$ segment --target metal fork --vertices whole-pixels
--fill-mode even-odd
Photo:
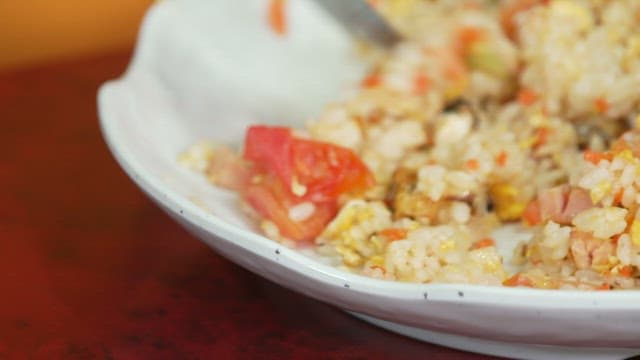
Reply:
[[[334,18],[348,31],[356,37],[382,47],[387,48],[391,47],[401,40],[401,36],[391,27],[381,15],[377,12],[364,0],[315,0],[322,8]]]

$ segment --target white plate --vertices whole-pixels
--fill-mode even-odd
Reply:
[[[282,39],[267,30],[265,16],[266,0],[168,0],[156,4],[150,11],[143,25],[136,53],[126,75],[101,87],[99,95],[100,119],[105,139],[119,163],[140,188],[170,215],[218,252],[239,264],[279,284],[350,311],[377,318],[378,325],[424,340],[473,351],[513,357],[538,358],[555,354],[617,358],[640,352],[640,326],[640,291],[602,292],[550,291],[462,285],[425,285],[381,281],[343,272],[297,251],[282,246],[259,235],[238,209],[235,196],[229,192],[212,187],[203,178],[176,165],[177,154],[195,141],[205,138],[238,144],[247,125],[251,123],[301,124],[327,102],[339,96],[345,85],[362,75],[363,67],[355,58],[349,38],[308,0],[290,0],[290,34]]]

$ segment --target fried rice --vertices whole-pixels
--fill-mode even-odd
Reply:
[[[372,65],[368,74],[347,96],[327,105],[324,111],[297,131],[300,136],[349,148],[369,167],[376,184],[363,193],[342,195],[337,213],[313,242],[318,254],[338,259],[343,269],[379,279],[413,282],[446,282],[562,289],[626,289],[640,287],[640,130],[634,130],[640,118],[640,2],[629,0],[584,0],[443,1],[380,0],[371,2],[407,39],[387,53],[370,53]],[[226,148],[197,145],[183,155],[182,161],[207,174],[216,185],[233,186],[233,180],[225,181],[225,170],[236,167],[241,155]],[[502,259],[492,235],[495,229],[508,224],[523,226],[533,234],[530,241],[519,244],[510,259]],[[271,221],[262,218],[263,229],[272,239],[287,242]],[[304,204],[288,210],[293,218],[313,216],[314,208]]]

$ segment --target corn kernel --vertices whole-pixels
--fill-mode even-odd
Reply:
[[[581,30],[586,30],[590,29],[593,25],[593,19],[589,11],[577,3],[573,1],[565,0],[557,0],[552,3],[551,7],[551,11],[556,14],[567,16],[574,19],[578,21],[578,24]]]
[[[489,192],[491,197],[494,202],[496,209],[496,214],[500,220],[504,221],[517,220],[522,214],[526,207],[525,203],[517,199],[519,192],[515,186],[508,184],[497,184],[490,187]]]
[[[598,184],[590,191],[590,196],[593,204],[594,203],[595,204],[599,202],[607,196],[610,192],[612,188],[612,186],[610,182],[606,181],[603,181]]]
[[[449,251],[455,249],[455,241],[451,240],[446,240],[441,243],[440,248],[443,251]]]
[[[528,138],[523,140],[518,143],[519,147],[523,149],[527,149],[533,147],[537,140],[536,137],[530,137]]]
[[[628,162],[632,162],[634,159],[634,157],[632,151],[628,149],[625,149],[617,154],[616,157],[624,160]]]
[[[368,260],[373,264],[371,265],[375,265],[382,266],[384,263],[384,257],[380,255],[377,255],[372,257]]]
[[[362,257],[354,251],[352,249],[346,248],[342,246],[338,246],[337,248],[336,246],[336,250],[343,258],[343,263],[348,266],[355,267],[360,266],[362,263]]]

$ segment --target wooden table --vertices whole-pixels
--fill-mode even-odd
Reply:
[[[160,359],[233,358],[380,359],[393,357],[407,359],[484,359],[489,358],[414,341],[374,327],[357,320],[337,309],[277,286],[229,262],[187,233],[150,202],[119,169],[102,140],[96,114],[96,90],[101,83],[122,73],[129,59],[129,52],[0,74],[0,359],[124,359],[143,358]]]

